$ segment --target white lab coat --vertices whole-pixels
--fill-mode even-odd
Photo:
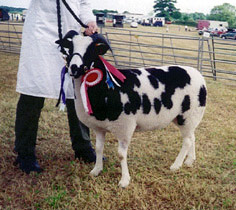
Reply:
[[[61,69],[65,64],[57,44],[54,43],[58,38],[57,11],[56,6],[56,0],[31,0],[31,1],[24,25],[23,32],[21,52],[18,72],[17,77],[17,82],[16,91],[23,94],[34,96],[49,98],[58,98],[60,90],[60,77]],[[88,0],[67,0],[67,2],[78,17],[79,16],[83,23],[86,24],[91,21],[95,21],[95,17],[92,13]],[[62,2],[61,3],[62,32],[64,36],[69,30],[75,30],[79,32],[80,26],[69,12],[64,6]],[[66,95],[68,99],[74,97],[72,82],[70,80]]]

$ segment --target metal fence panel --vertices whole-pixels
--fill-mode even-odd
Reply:
[[[100,28],[100,32],[108,39],[112,48],[112,52],[108,53],[106,57],[109,61],[114,63],[119,68],[132,68],[163,65],[186,65],[196,67],[206,77],[210,77],[214,79],[223,79],[236,81],[236,40],[225,40],[213,37],[209,38],[195,36],[182,36],[168,33],[164,34],[133,30],[130,30],[111,27]],[[0,51],[7,53],[20,53],[23,23],[0,22]]]
[[[22,36],[22,29],[23,24],[21,23],[20,23],[1,22],[0,23],[0,50],[1,52],[12,53],[20,53],[21,42]]]
[[[108,39],[114,52],[107,57],[116,64],[120,68],[130,68],[150,66],[155,65],[188,65],[197,68],[206,77],[210,77],[214,79],[223,79],[236,81],[236,40],[225,40],[214,37],[207,38],[202,36],[197,37],[189,36],[181,36],[173,34],[163,34],[131,30],[112,28],[107,27],[102,28],[102,32]]]

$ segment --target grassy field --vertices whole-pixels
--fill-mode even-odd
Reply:
[[[47,99],[42,113],[39,128],[37,146],[37,154],[39,162],[44,171],[40,174],[33,173],[26,175],[12,164],[16,156],[13,151],[14,145],[14,126],[16,105],[19,95],[15,92],[16,76],[19,56],[0,53],[0,167],[0,209],[18,210],[27,209],[49,210],[54,209],[66,209],[70,210],[77,209],[122,210],[145,209],[151,210],[162,209],[170,209],[179,210],[236,209],[236,83],[220,82],[207,79],[208,97],[206,113],[202,122],[196,131],[196,149],[197,159],[192,168],[182,167],[178,172],[172,172],[168,169],[175,159],[182,145],[182,141],[179,131],[174,125],[170,125],[166,129],[134,134],[128,153],[128,162],[131,178],[131,182],[127,189],[122,189],[117,186],[121,176],[120,164],[117,154],[117,142],[112,135],[108,133],[104,152],[107,159],[103,172],[96,178],[89,176],[89,172],[93,168],[93,164],[88,164],[75,160],[70,141],[66,113],[59,112],[55,107],[56,101]],[[92,133],[92,141],[94,145],[95,138]]]

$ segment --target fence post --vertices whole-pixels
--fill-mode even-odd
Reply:
[[[130,39],[129,52],[129,66],[131,66],[131,46],[132,38],[131,31],[129,31]]]
[[[10,42],[11,44],[10,35],[10,25],[8,20],[8,41],[9,41],[8,45],[9,49],[11,49],[11,45]]]
[[[19,36],[18,35],[15,25],[12,25],[14,29],[15,34],[20,44],[21,44],[21,40]]]
[[[198,50],[197,63],[197,68],[200,72],[200,43],[201,45],[200,41],[201,43],[200,39],[201,40],[199,37],[198,44]]]
[[[138,39],[139,39],[139,36],[137,35],[135,35],[135,37],[137,40],[137,41],[139,48],[142,59],[144,67],[146,66],[145,63],[145,62],[141,48],[141,46]]]
[[[209,42],[209,38],[207,38],[207,42],[209,55],[210,62],[211,68],[213,75],[214,75],[213,71],[214,72],[213,62],[212,58],[212,54],[211,47]],[[214,78],[214,80],[215,80],[215,79]]]
[[[213,55],[212,53],[213,57],[213,67],[212,71],[213,75],[213,79],[216,80],[217,79],[216,74],[216,64],[215,59],[216,61],[215,52],[214,39],[212,36],[212,47]]]
[[[203,54],[204,44],[204,38],[203,36],[200,40],[199,38],[199,71],[200,71],[202,75],[203,71],[202,73],[202,69],[203,61],[202,63],[203,58]]]
[[[172,38],[170,36],[170,41],[173,55],[175,64],[177,64],[176,59],[176,58],[173,46]]]
[[[161,62],[163,66],[164,62],[164,34],[162,34],[162,62]]]
[[[100,34],[103,34],[103,28],[101,24],[100,27]]]

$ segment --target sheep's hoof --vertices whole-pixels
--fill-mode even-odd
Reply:
[[[179,166],[175,164],[173,164],[170,168],[171,171],[176,171],[182,166]]]
[[[101,171],[103,170],[101,169],[94,168],[90,173],[90,175],[94,176],[98,176]]]
[[[192,158],[187,158],[185,162],[183,163],[188,167],[192,167],[194,162],[194,159]]]
[[[129,185],[130,180],[130,176],[129,178],[123,179],[120,180],[119,185],[120,187],[125,188]]]

